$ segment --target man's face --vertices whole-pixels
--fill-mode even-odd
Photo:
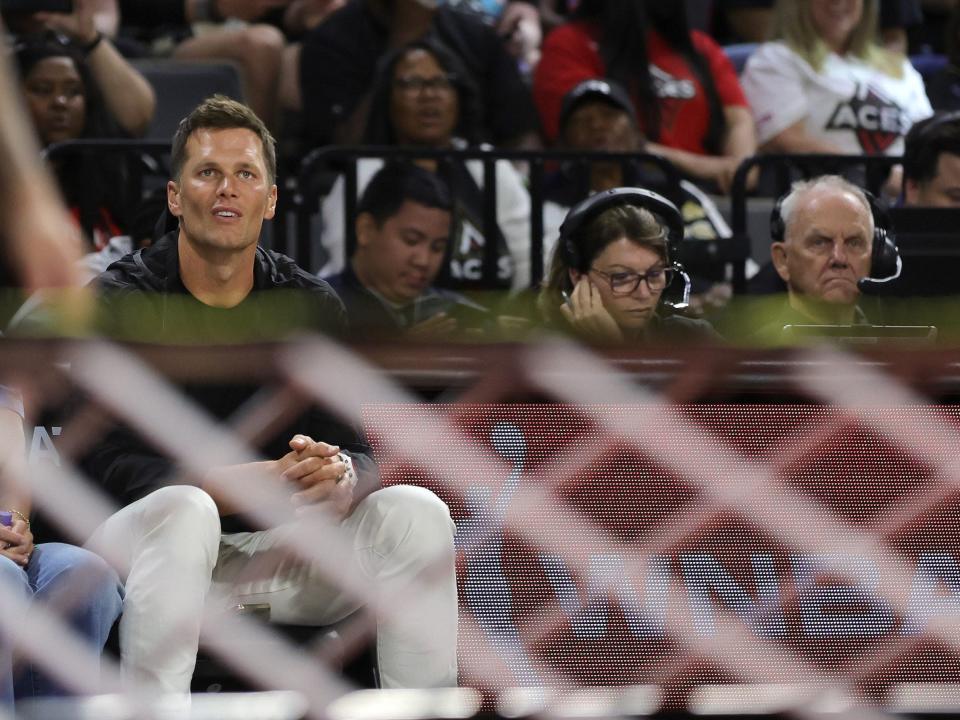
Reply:
[[[395,304],[412,302],[432,284],[441,267],[449,240],[451,217],[449,211],[428,207],[407,199],[395,214],[378,226],[371,215],[363,214],[357,220],[357,258],[358,274],[363,283]]]
[[[261,140],[253,131],[243,128],[199,129],[189,137],[186,144],[186,157],[179,182],[171,181],[167,184],[168,205],[172,214],[180,219],[181,235],[190,243],[199,248],[230,251],[241,251],[257,244],[263,220],[272,218],[275,211],[278,187],[269,180]]]
[[[584,150],[629,151],[640,149],[640,135],[628,113],[600,98],[588,98],[575,107],[564,125],[563,137],[565,145],[571,149]]]
[[[810,299],[831,304],[854,305],[859,297],[858,281],[869,274],[872,248],[872,217],[869,210],[856,195],[830,187],[818,186],[804,193],[798,198],[786,230],[785,241],[772,244],[771,248],[773,261],[778,273],[787,284],[791,295],[802,295]]]
[[[946,208],[960,207],[960,155],[945,152],[940,154],[937,161],[936,174],[930,181],[920,183],[910,180],[906,182],[905,195],[906,204],[912,206],[942,207]]]

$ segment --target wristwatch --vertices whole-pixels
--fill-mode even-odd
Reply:
[[[104,39],[104,35],[98,31],[95,34],[94,39],[84,44],[80,48],[84,56],[90,55],[100,44]]]

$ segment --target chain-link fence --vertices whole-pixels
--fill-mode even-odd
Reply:
[[[279,345],[208,348],[123,347],[93,342],[4,342],[0,383],[21,388],[28,408],[28,478],[38,510],[72,541],[83,544],[117,508],[74,464],[120,423],[176,466],[173,483],[203,476],[212,468],[256,461],[261,439],[313,406],[364,429],[376,456],[383,485],[411,484],[428,488],[445,501],[456,523],[459,685],[480,690],[487,707],[507,716],[644,714],[674,706],[705,712],[956,709],[960,667],[960,551],[955,357],[947,353],[851,355],[824,350],[765,353],[725,350],[603,356],[563,342],[516,347],[376,348],[360,353],[320,338]],[[251,614],[238,613],[230,588],[214,583],[200,623],[201,649],[255,688],[294,692],[269,697],[291,717],[361,717],[375,705],[334,705],[356,687],[342,672],[342,666],[428,597],[450,560],[439,547],[410,581],[386,581],[361,566],[340,521],[326,513],[292,514],[289,489],[266,471],[234,479],[218,489],[257,528],[286,528],[279,552],[259,562],[264,575],[291,559],[314,567],[364,607],[302,645]],[[52,612],[24,612],[0,586],[2,632],[24,653],[77,693],[119,693],[140,717],[159,712],[109,653],[96,674],[97,660]],[[225,380],[262,386],[226,423],[213,419],[181,392],[184,385]],[[379,708],[382,717],[470,715],[473,700],[415,706],[397,699]],[[190,626],[190,605],[167,608],[166,627]],[[124,577],[129,548],[97,547]],[[263,714],[250,703],[230,712]]]

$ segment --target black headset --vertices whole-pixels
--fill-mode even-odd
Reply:
[[[867,286],[893,281],[899,277],[902,269],[902,263],[888,214],[869,191],[860,189],[867,201],[871,211],[874,225],[874,232],[872,241],[870,275],[859,282],[861,291]],[[778,198],[771,211],[770,220],[770,233],[772,242],[784,242],[787,226],[782,216],[782,205],[791,192],[788,192]]]
[[[661,295],[661,301],[674,309],[684,309],[689,305],[690,279],[679,260],[680,245],[684,238],[684,223],[681,213],[671,201],[655,192],[641,188],[621,187],[599,192],[580,202],[569,211],[559,229],[559,250],[568,268],[584,271],[580,247],[582,230],[592,220],[611,207],[629,205],[643,208],[655,215],[666,228],[667,262],[674,271],[674,277]]]

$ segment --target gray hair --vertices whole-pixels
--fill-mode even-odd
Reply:
[[[835,175],[824,175],[812,179],[793,182],[789,192],[781,203],[780,214],[783,224],[785,238],[798,201],[801,195],[818,188],[823,187],[840,192],[846,192],[858,198],[868,212],[869,220],[869,232],[871,236],[874,231],[874,221],[872,205],[864,190],[841,176]]]

